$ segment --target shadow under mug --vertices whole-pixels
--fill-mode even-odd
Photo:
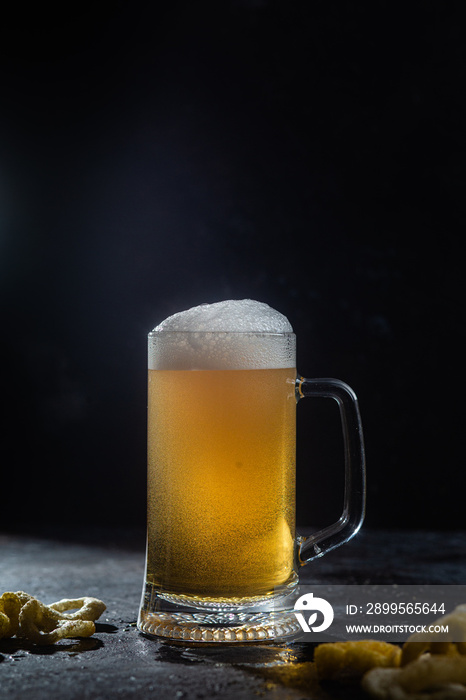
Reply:
[[[148,421],[148,493],[146,570],[137,628],[146,635],[191,643],[236,643],[285,640],[301,632],[293,608],[301,567],[351,539],[358,532],[365,514],[365,464],[362,426],[356,395],[348,385],[336,379],[306,379],[296,374],[296,336],[292,333],[242,333],[155,331],[149,334]],[[340,520],[306,538],[296,534],[295,523],[296,404],[304,397],[332,397],[339,405],[343,435],[345,470],[344,508]]]

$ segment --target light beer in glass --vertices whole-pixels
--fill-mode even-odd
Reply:
[[[148,545],[147,580],[159,589],[188,596],[226,599],[265,595],[294,579],[295,502],[295,456],[296,370],[292,368],[266,368],[246,370],[149,370],[148,441]]]

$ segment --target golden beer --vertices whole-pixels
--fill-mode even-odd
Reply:
[[[296,370],[292,368],[276,369],[187,369],[149,369],[148,414],[148,532],[147,583],[157,590],[198,599],[245,598],[265,595],[295,580],[294,553],[295,531],[295,423],[296,401],[295,390]]]

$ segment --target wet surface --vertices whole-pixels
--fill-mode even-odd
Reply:
[[[194,645],[156,641],[139,633],[135,627],[144,570],[144,537],[124,538],[121,547],[115,534],[94,533],[94,537],[54,537],[49,531],[46,536],[0,535],[0,593],[6,590],[26,590],[47,604],[65,597],[92,595],[105,601],[107,609],[98,622],[94,636],[87,639],[64,640],[52,646],[40,647],[14,638],[0,641],[0,698],[45,700],[51,697],[60,699],[155,698],[190,700],[206,698],[269,698],[276,700],[363,698],[358,684],[318,684],[312,659],[315,645],[300,643],[226,646]],[[303,569],[303,582],[310,583],[466,583],[465,533],[362,532],[356,539]]]

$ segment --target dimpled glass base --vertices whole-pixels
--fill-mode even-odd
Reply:
[[[145,634],[155,637],[194,643],[239,643],[275,641],[289,639],[301,631],[295,615],[286,604],[286,597],[283,593],[279,596],[247,601],[243,599],[236,602],[189,600],[173,596],[162,597],[151,585],[147,583],[138,621],[138,629]]]

